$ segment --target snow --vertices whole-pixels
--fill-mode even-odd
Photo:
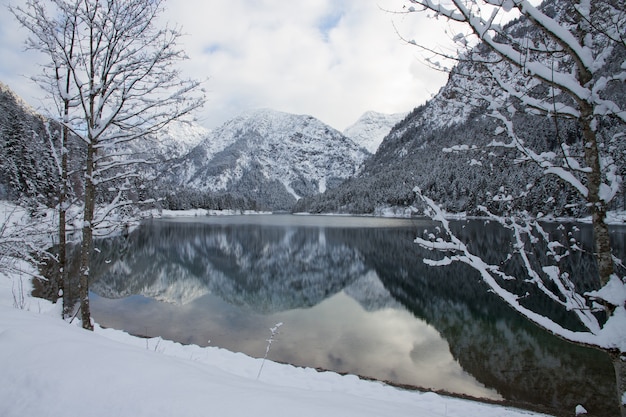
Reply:
[[[612,304],[617,306],[626,304],[626,286],[622,280],[617,277],[618,276],[613,275],[607,284],[599,290],[590,292],[586,294],[587,296],[604,300]]]
[[[157,153],[169,157],[179,157],[188,153],[192,148],[196,146],[211,134],[211,131],[206,129],[195,122],[189,121],[174,121],[162,129],[159,133],[156,141],[149,141],[152,147],[158,146],[162,148]]]
[[[188,210],[154,210],[149,213],[148,217],[164,218],[183,217],[219,216],[234,215],[239,215],[243,214],[247,215],[260,214],[271,214],[271,212],[244,210],[224,210],[202,209],[190,209]]]
[[[327,187],[326,183],[326,179],[325,177],[321,177],[319,180],[319,188],[318,190],[320,194],[324,193],[326,191]]]
[[[355,123],[344,130],[343,134],[371,153],[374,154],[383,140],[394,126],[406,117],[406,113],[385,114],[372,111],[368,111],[361,115]]]
[[[416,214],[416,210],[412,207],[401,207],[393,206],[395,207],[386,206],[382,206],[375,209],[374,216],[378,217],[395,218],[410,218]]]
[[[445,153],[449,153],[462,151],[466,151],[470,149],[470,146],[465,144],[461,144],[463,145],[455,145],[451,147],[447,148],[443,148],[442,151]],[[474,149],[477,147],[473,146],[472,149]]]
[[[114,329],[103,329],[96,325],[94,332],[85,331],[75,322],[70,324],[60,319],[59,306],[28,296],[30,286],[27,275],[0,275],[0,366],[0,415],[7,417],[72,415],[97,416],[126,415],[138,417],[219,415],[224,416],[330,416],[495,417],[539,416],[532,412],[427,393],[402,390],[381,383],[361,380],[357,377],[274,363],[213,347],[187,346],[158,338],[142,339]],[[16,309],[14,301],[24,298]]]

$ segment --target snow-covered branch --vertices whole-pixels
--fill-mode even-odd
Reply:
[[[446,257],[437,261],[425,258],[424,262],[433,266],[444,266],[454,262],[461,262],[475,269],[489,288],[494,293],[520,314],[552,333],[573,342],[625,352],[626,346],[626,326],[617,331],[614,325],[621,322],[625,319],[626,285],[621,279],[610,280],[614,290],[609,294],[622,294],[622,296],[611,296],[604,300],[615,306],[615,310],[606,322],[600,323],[594,314],[594,307],[585,296],[576,291],[576,287],[567,274],[560,271],[557,265],[559,258],[567,255],[558,242],[549,240],[549,236],[537,222],[527,218],[521,223],[509,217],[497,216],[487,212],[490,219],[499,223],[513,232],[513,256],[518,256],[522,261],[526,275],[525,281],[534,285],[550,299],[576,315],[588,331],[573,331],[534,311],[523,304],[524,295],[517,294],[505,286],[505,282],[522,278],[508,275],[501,264],[490,264],[472,252],[462,240],[455,235],[446,219],[446,212],[431,199],[424,195],[419,188],[415,188],[416,195],[427,206],[427,214],[434,220],[440,223],[440,236],[430,235],[428,239],[417,237],[414,241],[423,248],[444,252]],[[528,256],[528,246],[536,246],[540,244],[545,245],[549,256],[556,262],[552,265],[536,266]],[[606,295],[607,291],[597,291],[589,294],[597,298]]]

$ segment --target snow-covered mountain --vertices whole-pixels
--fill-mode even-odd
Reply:
[[[174,121],[159,132],[156,138],[156,142],[161,149],[162,154],[170,158],[183,156],[205,139],[210,135],[210,131],[197,123],[190,121]]]
[[[354,178],[322,196],[315,196],[298,201],[293,210],[311,212],[334,212],[378,214],[391,208],[403,213],[419,204],[413,190],[417,186],[429,197],[451,212],[482,213],[479,207],[486,204],[494,213],[515,210],[572,217],[587,216],[586,207],[577,192],[544,172],[536,164],[518,163],[513,153],[491,146],[494,141],[508,143],[509,139],[491,114],[490,106],[502,93],[496,82],[492,85],[480,65],[462,60],[451,71],[447,83],[432,99],[410,112],[384,139],[373,156],[367,160]],[[519,139],[537,152],[560,154],[563,143],[572,148],[570,154],[583,154],[581,129],[573,120],[564,118],[557,120],[519,108],[515,114],[515,129]],[[504,31],[513,38],[527,39],[543,36],[540,30],[523,19],[519,19],[506,24]],[[574,2],[563,0],[546,0],[541,5],[547,14],[566,21],[575,13]],[[626,141],[616,141],[602,145],[610,152],[619,172],[623,172],[626,166]],[[610,78],[613,71],[621,66],[626,58],[626,50],[623,46],[613,48],[603,68],[608,72],[600,75]],[[616,83],[606,92],[608,99],[624,104],[624,86]],[[606,141],[619,130],[608,117],[603,123]],[[502,189],[516,196],[511,200],[498,198]],[[476,48],[477,53],[488,55],[489,49],[480,43]],[[615,209],[623,208],[623,199],[614,199]],[[544,90],[536,88],[532,91],[541,99]],[[564,61],[558,63],[562,70],[573,63]],[[600,42],[596,46],[599,57],[604,44]],[[457,152],[465,148],[468,152]]]
[[[212,132],[193,122],[174,122],[156,134],[125,144],[118,154],[131,159],[145,159],[153,162],[136,168],[142,178],[136,180],[142,187],[143,197],[158,199],[164,208],[179,209],[189,208],[283,210],[290,210],[300,197],[316,195],[333,188],[355,175],[370,153],[333,128],[310,116],[290,114],[264,109],[247,112],[227,122]],[[30,108],[6,86],[0,84],[0,146],[0,197],[14,200],[31,196],[45,196],[48,204],[53,204],[58,181],[48,135],[59,137],[58,126]],[[70,150],[72,154],[71,162],[78,173],[83,156],[81,147],[78,141]],[[80,185],[80,177],[72,182]],[[158,181],[149,184],[155,176]]]
[[[385,114],[373,111],[368,111],[363,114],[355,123],[344,130],[343,134],[365,148],[371,153],[374,154],[383,140],[389,133],[394,126],[406,117],[406,113]]]
[[[333,128],[310,116],[285,113],[267,109],[260,109],[247,112],[227,122],[222,126],[209,133],[207,137],[187,154],[173,170],[169,177],[173,186],[196,192],[219,194],[228,193],[232,196],[254,201],[256,207],[277,210],[290,209],[297,200],[304,196],[316,195],[337,186],[344,180],[353,176],[369,155],[367,151]]]

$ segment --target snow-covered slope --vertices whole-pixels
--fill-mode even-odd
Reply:
[[[344,130],[343,134],[368,150],[373,155],[382,141],[392,128],[406,116],[406,113],[385,114],[372,111],[368,111],[361,116],[355,123]]]
[[[30,204],[56,205],[58,196],[59,170],[54,152],[58,152],[60,146],[61,128],[60,124],[37,113],[6,85],[0,82],[0,198],[15,201],[28,199]],[[81,172],[80,165],[76,162],[82,158],[80,143],[71,135],[69,142],[65,145],[70,155],[70,171]],[[72,175],[71,185],[77,184],[77,175]]]
[[[210,134],[210,130],[207,129],[195,122],[179,121],[175,121],[167,126],[158,133],[156,142],[161,149],[161,154],[170,158],[175,157],[180,157],[188,153],[192,148],[196,146]]]
[[[19,107],[22,111],[36,117],[42,117],[30,105],[19,96],[7,85],[0,81],[0,96],[7,96],[13,101],[15,106]]]
[[[183,159],[174,177],[174,183],[178,186],[203,192],[226,193],[255,200],[261,207],[273,209],[288,209],[301,197],[321,193],[355,174],[369,153],[333,128],[310,116],[290,114],[267,109],[261,109],[247,112],[227,122],[221,127],[215,130]]]
[[[481,66],[462,59],[451,71],[447,83],[431,100],[416,108],[385,137],[373,157],[368,159],[355,178],[320,197],[300,200],[293,210],[312,212],[380,213],[391,208],[401,213],[421,204],[415,198],[414,188],[418,186],[424,193],[450,212],[482,215],[480,207],[487,204],[492,212],[515,210],[569,217],[582,217],[588,214],[580,196],[571,188],[565,186],[553,176],[547,175],[536,165],[516,163],[515,155],[505,153],[504,149],[490,146],[493,141],[509,142],[495,118],[487,116],[493,112],[489,105],[501,97],[502,90],[486,76]],[[553,152],[560,155],[560,142],[565,141],[569,146],[580,147],[582,142],[580,128],[571,120],[563,118],[558,121],[519,108],[515,115],[515,130],[520,140],[537,152]],[[546,0],[541,5],[547,14],[567,22],[575,12],[572,0]],[[512,22],[503,29],[512,37],[525,40],[543,36],[541,30],[520,19]],[[607,76],[621,66],[626,56],[626,50],[622,45],[606,57]],[[620,170],[624,170],[624,142],[617,141],[606,147]],[[624,103],[623,87],[617,83],[607,93],[616,103]],[[516,197],[506,204],[495,198],[501,189],[512,190]],[[608,138],[615,134],[610,120],[605,120],[603,137]],[[474,51],[488,55],[490,49],[479,44]],[[561,72],[572,63],[565,60],[559,63]],[[541,99],[544,90],[536,88],[531,92]],[[593,56],[603,56],[600,42]],[[473,149],[467,152],[459,152],[455,149]],[[572,155],[583,152],[570,150]]]
[[[4,360],[0,362],[0,415],[10,417],[73,415],[80,414],[94,417],[115,415],[140,417],[221,415],[226,416],[352,416],[356,417],[383,416],[518,417],[540,416],[528,411],[446,397],[432,393],[414,392],[395,388],[376,382],[363,381],[354,376],[325,372],[268,362],[220,349],[186,346],[159,339],[143,339],[110,329],[96,328],[96,332],[88,332],[47,315],[8,307],[4,301],[10,299],[9,280],[3,276],[0,312],[1,354]],[[263,374],[258,373],[263,364]]]

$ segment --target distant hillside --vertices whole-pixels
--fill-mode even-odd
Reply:
[[[451,72],[447,83],[434,98],[414,110],[386,136],[374,156],[367,160],[358,174],[338,187],[320,196],[313,196],[299,201],[294,210],[313,212],[376,213],[391,209],[407,214],[416,203],[413,190],[417,185],[431,198],[443,205],[448,211],[478,214],[477,205],[484,204],[497,211],[512,209],[571,216],[579,216],[586,213],[585,205],[574,191],[553,177],[544,176],[536,165],[516,163],[505,150],[488,146],[494,139],[505,140],[497,136],[496,123],[487,116],[487,109],[463,99],[462,95],[478,87],[481,77],[480,68],[468,62],[460,62]],[[544,116],[533,115],[520,109],[515,117],[516,130],[524,141],[539,151],[558,151],[559,141],[571,147],[573,153],[581,152],[581,132],[576,124],[568,120],[555,121]],[[622,175],[626,174],[625,141],[608,143],[608,137],[605,149],[610,149]],[[542,7],[557,17],[568,18],[573,12],[571,2],[546,1]],[[520,20],[511,23],[504,29],[512,36],[531,38],[535,28]],[[605,67],[619,66],[626,58],[626,48],[615,48]],[[617,89],[612,92],[614,100],[623,102],[626,98],[625,92]],[[506,202],[493,196],[503,193],[511,193],[511,200]],[[615,208],[624,207],[623,198],[616,198]],[[486,51],[485,46],[479,45],[480,51]]]
[[[58,188],[60,180],[59,167],[59,146],[61,135],[61,125],[40,114],[28,105],[7,86],[0,82],[0,198],[20,202],[34,208],[40,203],[50,207],[56,205]],[[164,168],[168,160],[185,155],[208,135],[209,131],[192,122],[173,122],[156,135],[135,141],[129,146],[133,152],[146,155],[157,163],[144,167],[137,167],[137,171],[159,172]],[[79,196],[82,192],[81,166],[84,159],[84,148],[78,138],[70,137],[69,149],[71,169],[75,174],[70,180],[71,192]]]
[[[211,132],[192,122],[174,122],[156,134],[133,142],[120,149],[118,154],[152,161],[135,167],[137,176],[134,180],[136,198],[157,198],[159,206],[174,209],[194,208],[229,209],[290,210],[299,198],[321,193],[338,185],[355,174],[370,154],[352,140],[311,116],[290,114],[264,109],[248,112],[227,122],[219,128]],[[59,124],[44,117],[29,107],[5,85],[0,85],[0,198],[21,201],[34,208],[38,204],[55,206],[60,178],[58,164],[58,153],[61,128]],[[76,195],[82,193],[81,165],[84,158],[84,147],[76,138],[70,141],[70,162],[76,175],[70,183]],[[105,199],[112,190],[100,190]]]

